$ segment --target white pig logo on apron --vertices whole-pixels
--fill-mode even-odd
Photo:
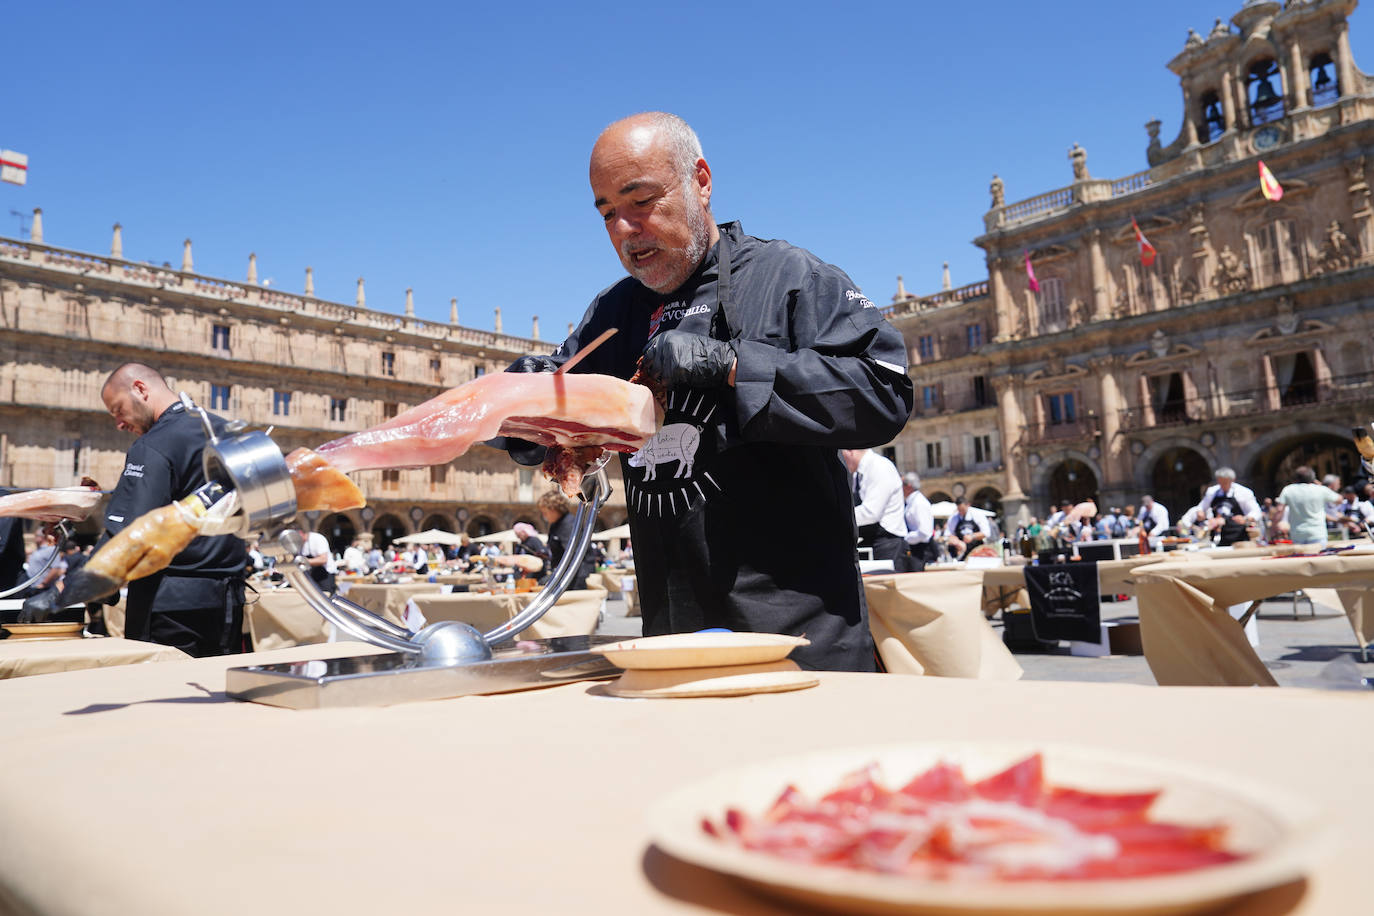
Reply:
[[[640,516],[676,516],[721,491],[721,487],[709,470],[709,466],[716,453],[715,430],[708,423],[718,407],[715,397],[699,391],[683,390],[671,392],[665,412],[665,424],[651,440],[629,458],[626,485],[627,500]]]

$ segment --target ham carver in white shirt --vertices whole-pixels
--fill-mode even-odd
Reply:
[[[900,476],[893,462],[867,449],[857,450],[841,449],[841,456],[851,475],[851,487],[854,495],[855,521],[859,538],[858,546],[872,549],[873,560],[893,560],[895,571],[902,571],[898,564],[905,565],[907,527],[904,518],[905,509]]]

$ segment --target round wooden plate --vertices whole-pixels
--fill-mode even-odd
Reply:
[[[1137,916],[1190,913],[1212,908],[1237,897],[1301,878],[1314,853],[1314,811],[1270,788],[1249,786],[1229,772],[1199,772],[1183,766],[1122,753],[1078,747],[986,742],[932,743],[862,747],[796,756],[725,771],[685,787],[655,803],[647,813],[652,841],[661,849],[682,860],[740,878],[769,894],[848,913],[1039,916],[1094,913]],[[788,861],[706,835],[702,828],[703,817],[718,822],[729,806],[759,816],[790,782],[813,799],[833,789],[844,775],[876,762],[887,786],[899,786],[940,761],[960,764],[970,780],[989,776],[1039,750],[1043,755],[1047,783],[1098,792],[1163,791],[1151,812],[1154,819],[1182,823],[1226,823],[1229,827],[1228,848],[1251,854],[1246,860],[1183,873],[1131,879],[1083,881],[935,881]]]
[[[10,632],[10,639],[62,639],[81,638],[84,626],[83,622],[47,622],[26,624],[16,623],[3,625],[4,629]]]
[[[734,665],[750,665],[782,660],[796,647],[810,644],[807,638],[765,633],[704,632],[638,638],[598,647],[591,650],[603,654],[614,664],[625,669],[672,669],[722,667]]]

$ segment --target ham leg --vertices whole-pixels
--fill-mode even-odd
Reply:
[[[462,455],[475,443],[501,435],[523,438],[548,446],[568,448],[591,446],[632,453],[646,443],[655,433],[663,418],[648,389],[612,377],[592,374],[493,373],[450,390],[375,427],[323,444],[316,451],[340,471],[416,467],[447,463]]]

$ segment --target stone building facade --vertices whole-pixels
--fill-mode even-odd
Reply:
[[[108,488],[117,482],[131,437],[115,428],[98,395],[105,376],[124,361],[141,361],[162,370],[174,390],[185,391],[210,411],[267,428],[284,451],[318,444],[372,425],[485,372],[500,371],[518,355],[552,349],[543,341],[515,336],[494,332],[458,326],[455,301],[448,324],[415,320],[409,291],[404,315],[367,309],[362,279],[353,306],[316,299],[308,268],[303,295],[290,294],[259,284],[251,255],[246,282],[231,282],[194,273],[190,241],[186,242],[180,270],[123,260],[120,226],[116,225],[108,258],[44,244],[41,210],[36,211],[30,240],[0,238],[0,486],[30,487],[69,486],[87,474]],[[501,451],[479,445],[450,465],[354,474],[368,501],[366,508],[325,516],[306,512],[305,521],[342,549],[356,533],[370,533],[379,544],[428,527],[483,535],[525,520],[544,528],[533,502],[549,486],[537,469],[520,469]],[[601,528],[626,520],[622,486],[614,480],[615,492],[598,522]],[[98,529],[98,520],[89,520],[81,533],[90,538]]]
[[[1093,179],[1084,149],[1073,144],[1070,186],[1009,204],[1002,181],[994,176],[984,234],[973,241],[987,252],[988,282],[926,296],[911,296],[900,286],[888,313],[908,341],[918,404],[911,422],[889,451],[903,468],[920,471],[931,496],[960,495],[999,507],[1010,517],[1045,514],[1049,504],[1095,496],[1102,504],[1131,505],[1150,492],[1177,516],[1196,502],[1214,467],[1229,465],[1260,495],[1276,495],[1300,463],[1350,479],[1359,473],[1349,427],[1374,419],[1374,206],[1374,84],[1351,60],[1348,19],[1358,0],[1252,1],[1204,37],[1190,31],[1185,47],[1168,65],[1181,81],[1184,110],[1178,138],[1163,146],[1159,121],[1148,122],[1147,170],[1121,179]],[[1260,190],[1261,158],[1283,187],[1282,199],[1271,202]],[[1157,253],[1148,266],[1135,226]]]

